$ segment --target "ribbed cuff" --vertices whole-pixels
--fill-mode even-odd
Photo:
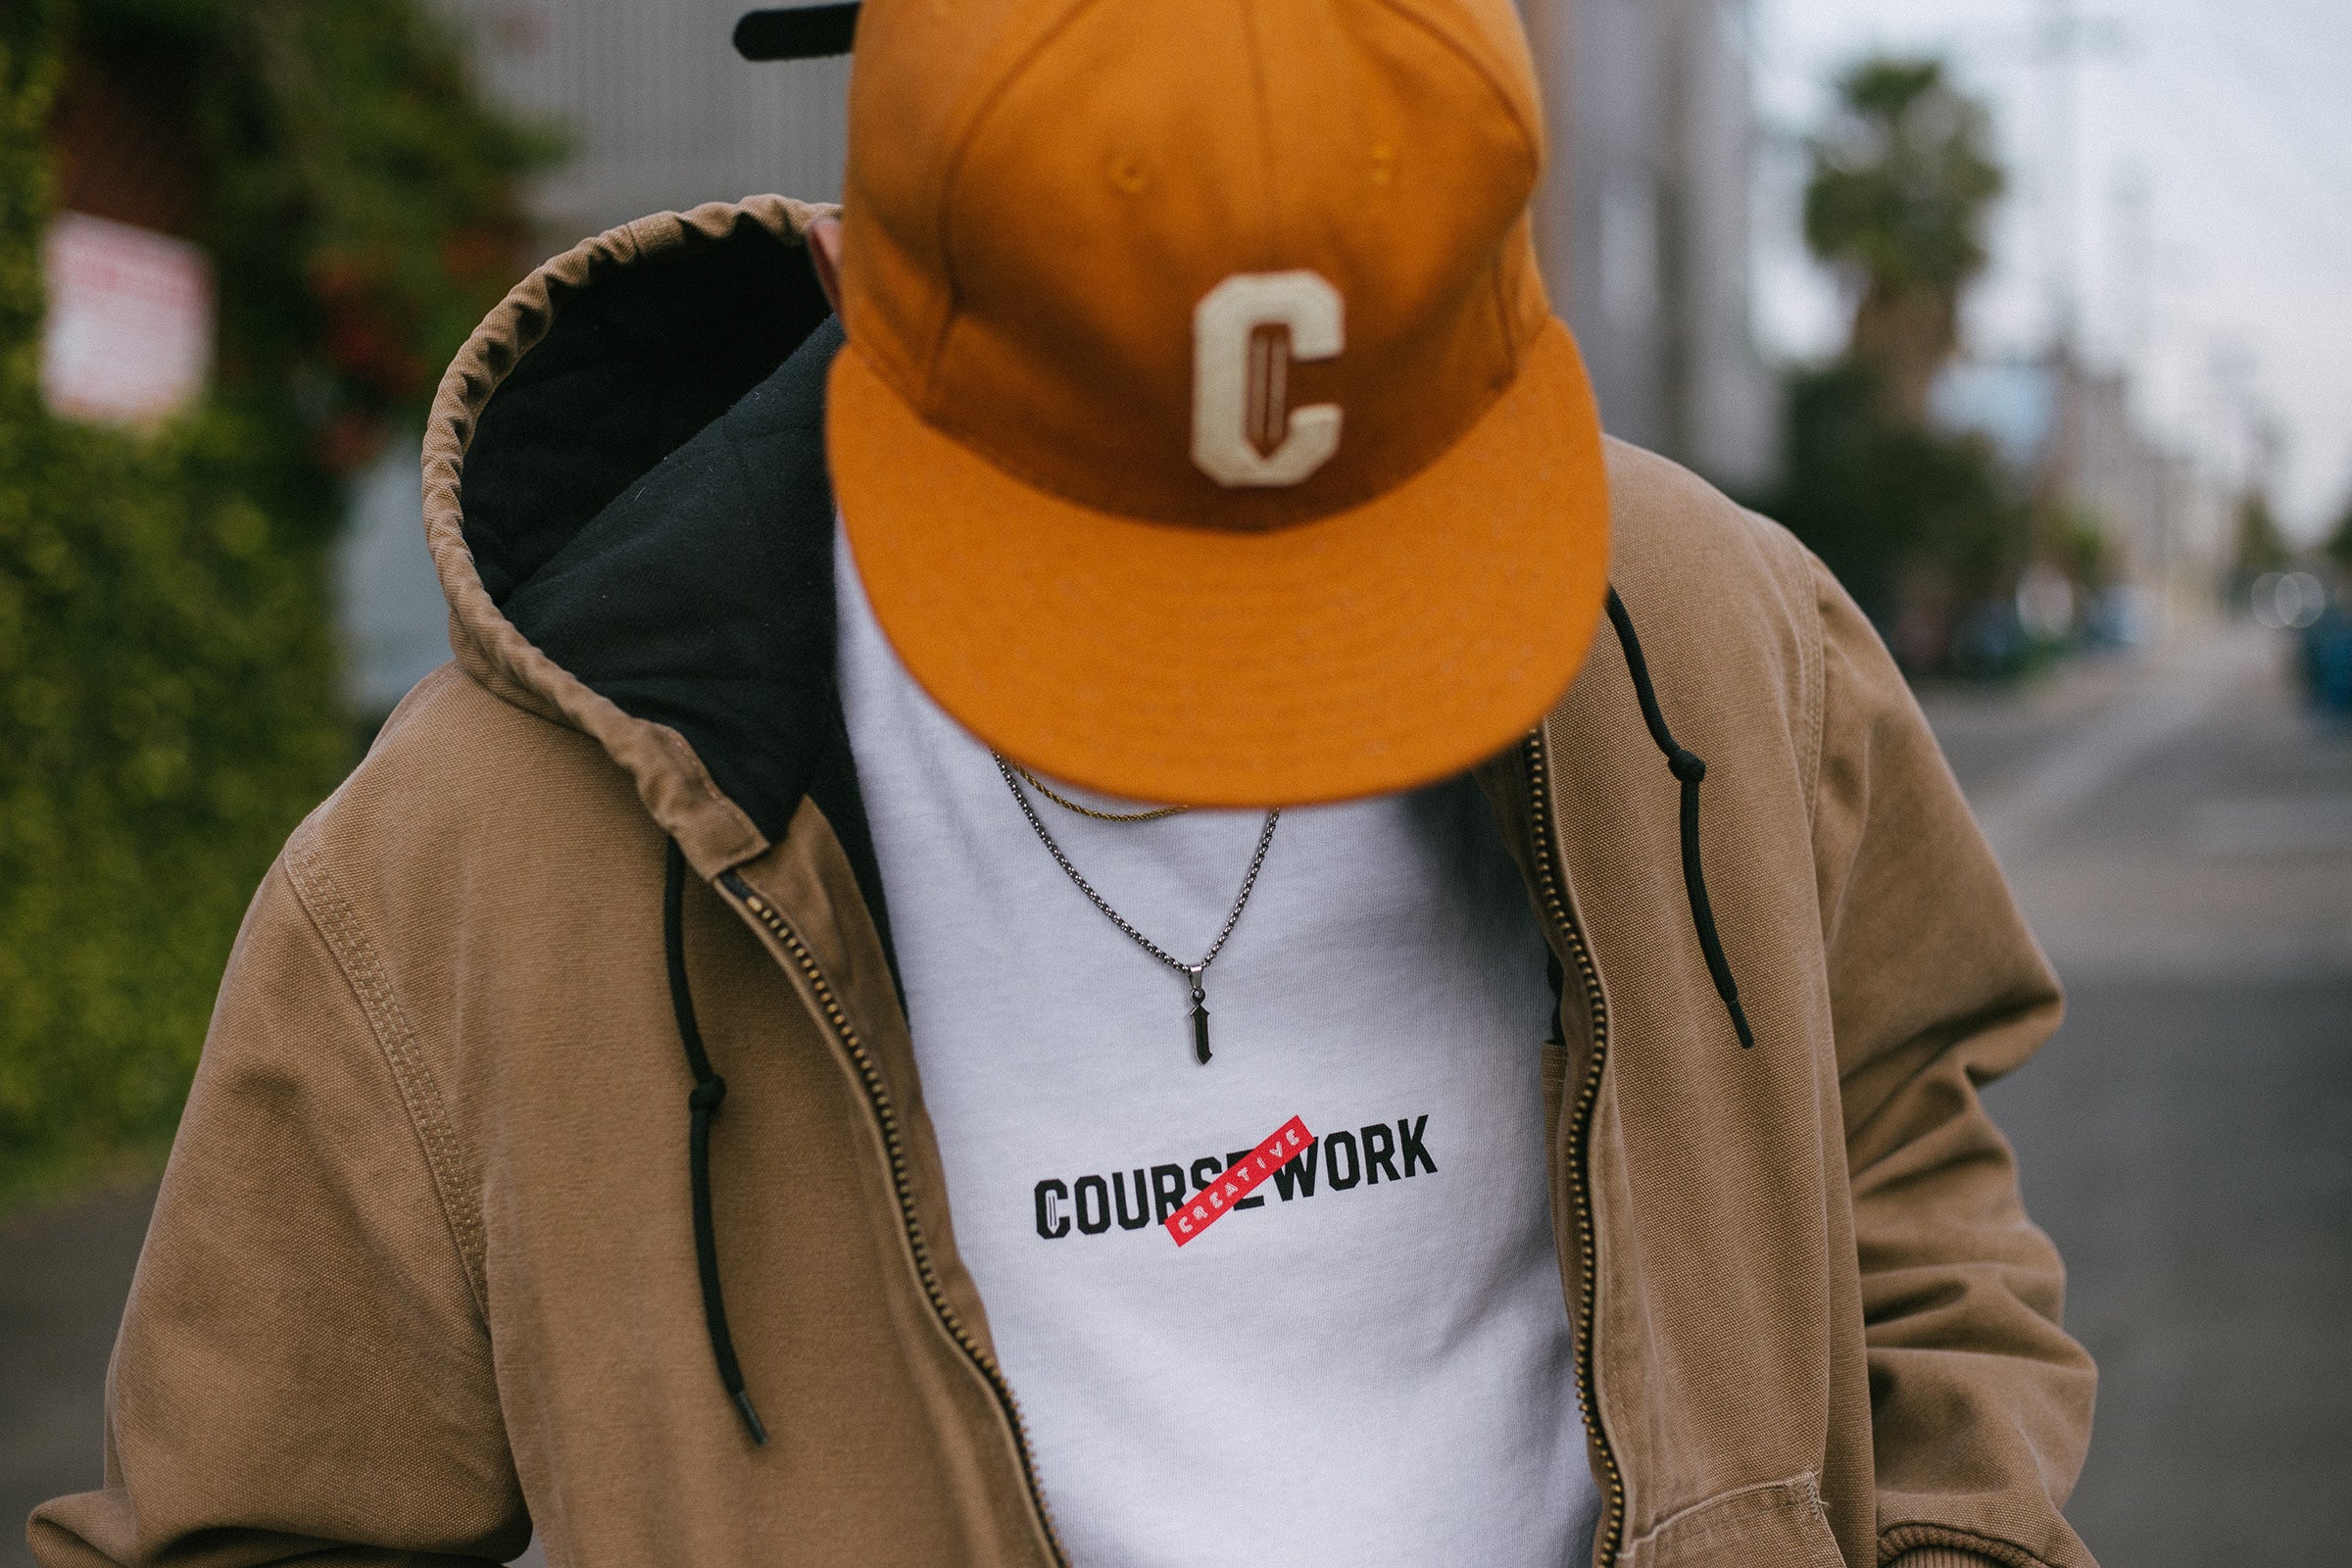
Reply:
[[[1991,1560],[1962,1549],[1938,1546],[1912,1549],[1890,1563],[1887,1568],[1997,1568]]]

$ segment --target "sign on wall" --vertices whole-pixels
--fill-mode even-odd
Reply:
[[[106,423],[150,424],[168,417],[201,394],[212,365],[215,288],[205,252],[184,240],[83,214],[62,213],[52,223],[43,254],[48,307],[42,345],[42,389],[49,407],[61,416]]]

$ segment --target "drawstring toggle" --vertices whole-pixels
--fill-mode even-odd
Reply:
[[[1706,773],[1705,761],[1677,743],[1666,725],[1634,625],[1614,586],[1609,587],[1605,603],[1607,614],[1617,634],[1646,728],[1681,788],[1681,844],[1685,883],[1696,935],[1712,980],[1743,1051],[1755,1043],[1716,928],[1700,866],[1700,783]]]
[[[674,1017],[694,1084],[688,1099],[690,1113],[688,1161],[691,1207],[700,1287],[709,1338],[722,1388],[739,1413],[754,1445],[764,1446],[768,1437],[748,1393],[728,1329],[718,1269],[710,1174],[710,1124],[728,1086],[710,1063],[699,1028],[688,982],[683,942],[683,900],[687,862],[674,839],[667,847],[664,900],[664,951]]]

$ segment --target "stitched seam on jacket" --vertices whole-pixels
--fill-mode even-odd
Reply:
[[[1798,619],[1798,632],[1805,711],[1805,733],[1800,743],[1800,764],[1805,770],[1803,794],[1809,836],[1815,828],[1822,756],[1826,730],[1826,631],[1819,591],[1807,559],[1799,553],[1792,561],[1799,573],[1795,586],[1812,612]],[[1793,536],[1783,534],[1784,550],[1796,545]]]
[[[2011,1568],[2051,1568],[2044,1560],[2016,1544],[1963,1530],[1928,1524],[1903,1524],[1881,1534],[1878,1549],[1880,1568],[1886,1568],[1907,1552],[1931,1547],[1963,1550]]]
[[[1619,1554],[1621,1558],[1647,1544],[1682,1522],[1739,1499],[1778,1493],[1788,1494],[1788,1506],[1802,1506],[1826,1523],[1817,1475],[1808,1471],[1797,1476],[1776,1481],[1752,1484],[1715,1494],[1677,1510],[1639,1536],[1622,1543]]]
[[[1783,588],[1805,610],[1791,616],[1791,630],[1797,643],[1799,721],[1793,737],[1809,833],[1817,819],[1817,796],[1826,727],[1826,627],[1822,605],[1822,586],[1815,572],[1811,552],[1786,528],[1757,513],[1743,514],[1765,536],[1767,558]]]
[[[440,1094],[385,968],[340,889],[310,850],[290,844],[284,859],[294,889],[365,1011],[427,1161],[444,1217],[457,1248],[478,1311],[487,1319],[483,1223],[466,1196],[474,1189],[470,1160],[449,1120]]]

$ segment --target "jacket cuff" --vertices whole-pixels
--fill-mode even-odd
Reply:
[[[1889,1564],[1886,1568],[1998,1568],[1991,1560],[1962,1549],[1939,1546],[1918,1548],[1907,1552]]]

